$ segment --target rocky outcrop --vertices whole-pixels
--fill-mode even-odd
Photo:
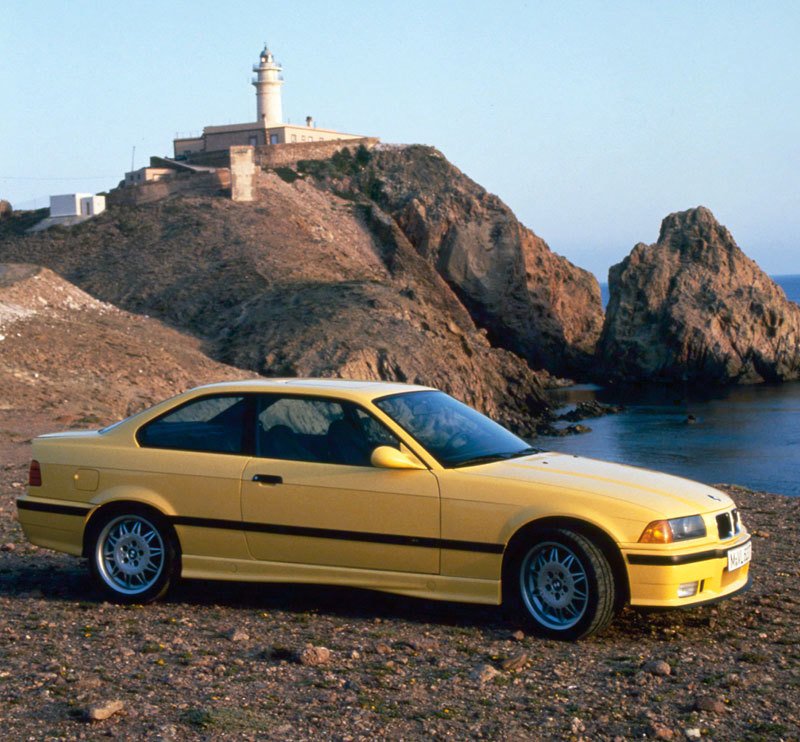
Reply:
[[[392,217],[416,251],[445,279],[479,326],[487,330],[490,342],[525,357],[532,366],[564,374],[581,372],[591,360],[601,330],[603,318],[599,287],[595,277],[551,251],[544,241],[520,223],[508,207],[458,170],[438,150],[423,146],[380,145],[369,152],[364,151],[349,161],[342,153],[327,164],[298,162],[298,169],[306,168],[321,182],[327,181],[335,191],[357,192]]]
[[[704,206],[671,215],[663,220],[658,241],[652,245],[638,244],[623,262],[609,269],[610,300],[599,350],[608,377],[622,381],[746,383],[800,379],[800,306],[787,300],[782,290],[738,247],[729,231]]]
[[[6,200],[0,198],[0,220],[10,217],[13,212],[12,204]]]

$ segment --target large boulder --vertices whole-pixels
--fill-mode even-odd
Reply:
[[[10,202],[4,199],[0,199],[0,220],[5,219],[11,216],[13,212],[12,206]]]
[[[728,230],[718,223],[708,208],[699,207],[670,215],[663,220],[658,241],[652,245],[637,244],[627,258],[609,270],[610,301],[598,350],[608,377],[620,381],[691,382],[725,384],[800,379],[800,306],[787,300],[783,291],[739,248]]]

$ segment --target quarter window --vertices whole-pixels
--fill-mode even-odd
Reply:
[[[146,447],[235,454],[246,453],[245,437],[248,402],[244,396],[213,396],[191,401],[177,409],[143,426],[137,433],[137,440],[141,446]]]

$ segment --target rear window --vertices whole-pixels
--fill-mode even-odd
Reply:
[[[245,396],[220,395],[196,399],[144,425],[137,433],[137,441],[142,447],[236,454],[246,453],[246,433],[249,404]]]

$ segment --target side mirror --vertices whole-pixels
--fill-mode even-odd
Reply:
[[[426,469],[423,465],[413,460],[407,455],[394,447],[388,446],[379,446],[372,451],[371,458],[371,464],[376,467],[391,469]]]

